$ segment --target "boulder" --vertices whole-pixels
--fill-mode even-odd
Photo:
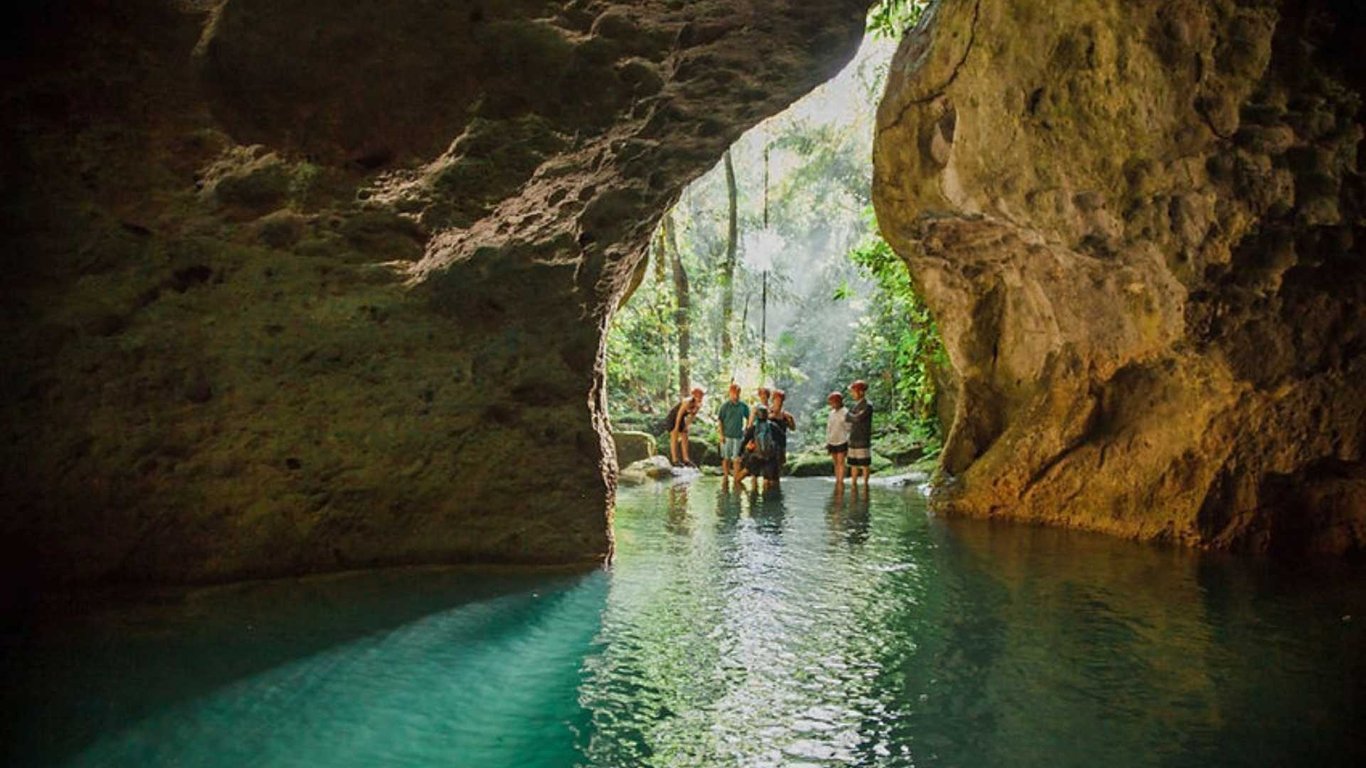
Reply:
[[[814,476],[820,476],[833,477],[834,471],[833,460],[827,453],[805,453],[794,456],[790,455],[784,473],[797,477]],[[873,474],[883,473],[893,468],[894,464],[890,459],[875,451],[872,454],[870,467]]]
[[[652,456],[632,463],[621,470],[618,476],[618,481],[624,484],[637,485],[648,481],[668,479],[675,475],[675,470],[666,458],[661,456]]]
[[[613,440],[619,466],[626,466],[655,455],[655,442],[652,436],[643,432],[624,431],[613,433]]]
[[[805,453],[793,455],[789,455],[785,470],[786,474],[797,477],[820,476],[833,476],[834,469],[833,460],[829,454],[823,452],[819,453]]]
[[[695,464],[700,466],[704,465],[719,466],[720,460],[719,447],[713,442],[701,440],[694,431],[689,437],[689,456]],[[669,434],[665,433],[655,438],[655,444],[660,454],[666,457],[670,456]]]

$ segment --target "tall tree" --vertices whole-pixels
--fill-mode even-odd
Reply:
[[[689,287],[688,276],[683,264],[675,233],[672,210],[667,212],[661,222],[661,233],[669,251],[671,259],[676,302],[675,321],[677,332],[680,393],[682,397],[688,397],[691,388],[690,375],[690,357],[691,335]]]
[[[725,258],[721,283],[723,290],[722,302],[721,351],[723,364],[728,366],[732,355],[732,344],[731,331],[734,299],[733,282],[736,262],[738,229],[737,214],[737,187],[730,149],[724,153],[724,163],[729,205],[729,214]]]

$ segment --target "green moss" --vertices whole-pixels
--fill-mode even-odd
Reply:
[[[261,162],[245,169],[241,172],[223,176],[215,186],[215,194],[220,203],[257,212],[266,212],[282,206],[288,197],[293,181],[288,167],[282,162]]]
[[[455,159],[438,172],[433,180],[434,188],[443,199],[429,215],[447,225],[465,226],[483,216],[495,204],[511,194],[549,157],[564,148],[567,143],[544,119],[536,115],[525,115],[516,119],[503,121],[475,118],[453,148]]]
[[[833,459],[826,453],[804,453],[789,457],[785,470],[786,474],[798,477],[823,476],[833,476]]]
[[[294,166],[288,182],[288,198],[293,205],[303,208],[307,206],[322,175],[322,168],[310,162],[301,162]]]
[[[387,210],[374,209],[361,211],[344,219],[339,231],[355,249],[381,258],[415,260],[422,255],[427,236],[423,228],[410,219]]]

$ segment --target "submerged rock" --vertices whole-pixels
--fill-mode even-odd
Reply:
[[[667,458],[660,456],[651,456],[651,457],[639,460],[621,470],[618,477],[619,482],[627,484],[640,484],[650,480],[659,480],[670,479],[679,474],[681,470],[674,468]]]
[[[912,471],[885,476],[875,476],[870,479],[870,484],[885,487],[893,487],[898,488],[910,485],[915,486],[923,485],[929,481],[929,473],[922,471]]]

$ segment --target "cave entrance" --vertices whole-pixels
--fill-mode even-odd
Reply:
[[[816,473],[831,461],[824,451],[827,395],[861,378],[869,383],[869,399],[878,406],[876,443],[883,468],[935,457],[941,441],[935,410],[934,366],[946,366],[938,335],[900,260],[880,237],[871,204],[872,148],[876,109],[899,34],[919,13],[920,4],[888,1],[876,4],[869,15],[869,31],[857,54],[841,73],[783,112],[744,134],[712,169],[690,184],[660,222],[632,291],[613,317],[607,342],[606,381],[608,411],[623,468],[652,451],[671,459],[665,416],[696,385],[707,393],[692,435],[691,461],[703,467],[720,464],[715,417],[732,381],[742,387],[742,400],[753,405],[759,386],[783,389],[799,425],[789,442],[790,471]]]

